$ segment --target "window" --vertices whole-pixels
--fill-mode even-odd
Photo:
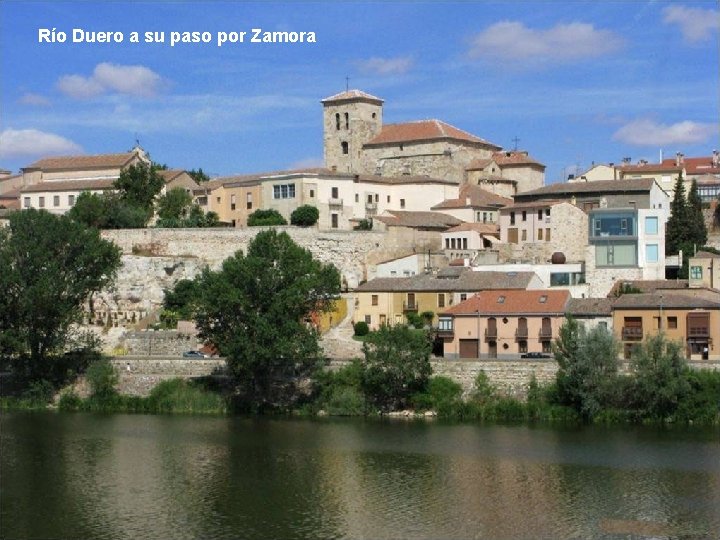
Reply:
[[[467,293],[461,293],[460,296],[460,301],[465,301],[467,298]]]
[[[344,141],[341,143],[342,153],[345,155],[349,154],[349,146],[348,142]]]
[[[392,198],[389,195],[386,197],[387,203],[390,203],[391,199]]]
[[[500,295],[499,297],[498,295],[497,302],[499,304],[504,304],[505,300],[505,296],[504,295]]]
[[[527,239],[527,231],[528,230],[524,229],[521,232],[521,239],[522,241],[526,241]]]
[[[216,201],[219,205],[221,202],[221,197],[216,197]]]
[[[24,197],[24,208],[30,208],[31,206],[31,198],[29,197]]]
[[[527,341],[523,340],[522,340],[518,342],[518,347],[519,353],[526,353],[528,352]]]
[[[538,229],[537,233],[537,239],[539,240],[543,240],[543,229]]]
[[[702,279],[702,267],[700,266],[691,266],[690,269],[690,278],[693,279]]]
[[[539,302],[542,303],[546,303],[548,298],[547,295],[541,295],[539,299]]]
[[[593,227],[592,225],[593,236],[597,237],[600,236],[635,236],[636,232],[635,217],[633,213],[627,212],[623,213],[597,213],[592,217]]]
[[[524,223],[527,219],[527,213],[526,211],[522,211],[522,220]]]
[[[599,327],[603,329],[607,330],[608,326],[606,321],[602,321],[598,322],[598,327]]]
[[[336,124],[336,130],[340,130],[340,114],[338,113],[337,112],[335,116]]]
[[[359,201],[359,194],[356,193],[355,196],[355,202],[358,203]]]
[[[344,114],[345,120],[345,128],[348,129],[349,129],[349,115],[347,112]]]
[[[550,273],[550,286],[570,286],[570,274],[566,272],[562,273]]]
[[[540,209],[538,211],[538,220],[541,221],[542,221],[543,215],[543,211],[544,210]]]
[[[371,305],[373,306],[377,306],[379,302],[379,296],[377,295],[371,295]]]
[[[400,206],[401,208],[405,208],[405,199],[400,199]]]
[[[438,330],[445,331],[452,331],[453,329],[453,319],[450,317],[440,317],[438,320]]]
[[[515,212],[510,212],[510,224],[513,225],[515,224]]]
[[[331,213],[331,227],[334,228],[338,228],[338,215],[337,213],[333,213],[332,215]]]
[[[551,237],[550,232],[550,228],[546,228],[545,231],[545,239],[548,243],[550,241]]]
[[[650,235],[654,235],[658,234],[658,217],[645,217],[645,230],[646,234]]]
[[[438,307],[441,308],[445,307],[445,294],[443,293],[439,293],[437,299]]]
[[[236,208],[236,195],[231,195],[231,210],[235,210]]]
[[[252,195],[251,193],[247,193],[246,196],[246,208],[248,209],[252,209],[253,206]]]
[[[339,198],[339,189],[336,187],[332,187],[331,190],[331,198],[335,199]]]
[[[39,208],[44,208],[45,206],[45,198],[44,196],[40,196],[38,200],[39,202]]]
[[[75,202],[75,196],[73,195],[69,195],[68,198],[68,206],[73,206]]]
[[[445,249],[450,249],[450,240],[449,238],[445,238]]]
[[[667,318],[667,327],[670,329],[677,329],[677,317],[675,316],[670,316],[668,317]]]
[[[451,240],[451,249],[455,249],[456,247],[456,240],[457,239],[453,238]]]
[[[463,250],[467,250],[468,248],[468,241],[467,237],[463,237],[465,238],[462,238],[462,244],[463,244],[462,248]]]
[[[53,206],[56,207],[60,206],[60,197],[59,195],[55,195],[54,197],[53,195]]]
[[[482,221],[483,223],[487,223],[488,221],[488,214],[487,212],[483,212],[482,215]]]
[[[371,323],[371,315],[365,315],[364,319],[367,324],[370,325]]]
[[[273,199],[282,199],[295,198],[295,184],[279,184],[273,186]]]
[[[375,194],[375,202],[378,203],[379,201],[379,194]]]
[[[309,196],[310,198],[314,198],[314,190],[312,189],[310,190],[309,191]]]
[[[658,262],[659,253],[657,244],[646,244],[646,262],[653,263]]]
[[[616,242],[611,244],[595,245],[596,266],[637,266],[637,251],[635,243],[620,243]]]
[[[551,342],[549,341],[542,341],[542,352],[545,353],[551,353],[552,351],[551,346]]]
[[[549,207],[545,209],[545,213],[546,217],[550,217],[551,210]]]

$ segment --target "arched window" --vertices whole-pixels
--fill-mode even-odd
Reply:
[[[340,114],[338,113],[337,112],[335,116],[336,124],[336,130],[340,130]]]
[[[348,154],[349,152],[349,146],[348,142],[343,141],[341,144],[342,148],[342,153],[344,154]]]

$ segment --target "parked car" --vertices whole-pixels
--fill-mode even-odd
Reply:
[[[535,359],[538,358],[551,358],[551,355],[546,353],[536,352],[529,352],[521,355],[521,358]]]
[[[206,356],[202,353],[199,351],[187,351],[181,355],[185,358],[205,358]]]

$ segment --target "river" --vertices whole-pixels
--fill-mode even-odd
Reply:
[[[268,538],[471,539],[720,538],[720,435],[717,429],[490,426],[417,421],[335,420],[4,412],[0,418],[0,538],[97,538],[101,539]]]

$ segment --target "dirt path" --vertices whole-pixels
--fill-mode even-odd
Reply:
[[[353,294],[348,294],[342,295],[347,303],[347,315],[345,319],[322,336],[320,343],[324,351],[326,357],[342,359],[349,358],[362,357],[362,344],[352,339],[354,331],[352,323],[355,305]]]

